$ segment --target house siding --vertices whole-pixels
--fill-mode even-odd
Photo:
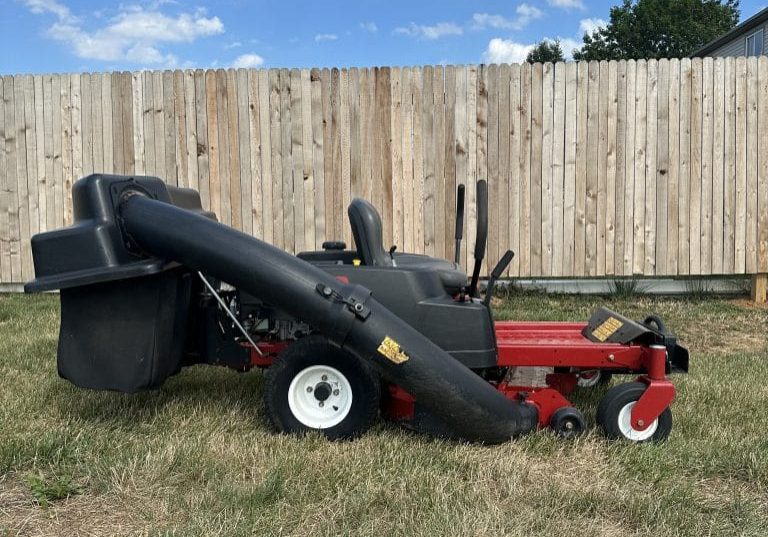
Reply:
[[[720,57],[724,57],[745,56],[746,52],[746,37],[762,28],[764,33],[763,46],[763,54],[768,54],[768,22],[758,27],[756,27],[741,33],[733,37],[733,39],[715,50],[707,54],[707,56]]]

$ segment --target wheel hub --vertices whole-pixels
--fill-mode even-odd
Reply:
[[[327,400],[331,395],[333,390],[331,386],[326,382],[319,382],[314,388],[313,392],[315,398],[319,401],[323,402]]]
[[[347,417],[352,406],[353,396],[351,384],[345,375],[336,368],[326,365],[314,365],[306,368],[296,374],[291,383],[288,390],[288,401],[290,409],[295,418],[306,427],[317,429],[327,429],[339,424]]]
[[[642,430],[639,430],[634,427],[631,422],[631,415],[632,409],[635,405],[637,401],[633,401],[624,406],[620,411],[618,417],[618,425],[621,432],[624,436],[626,438],[633,441],[644,441],[650,439],[654,434],[658,427],[658,419],[651,422],[649,426]],[[644,424],[640,422],[637,424],[642,427]]]

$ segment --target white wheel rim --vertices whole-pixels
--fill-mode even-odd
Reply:
[[[596,386],[599,382],[602,375],[601,370],[593,370],[591,371],[582,371],[579,376],[577,382],[577,386],[583,388],[590,388]],[[581,375],[588,374],[588,378]]]
[[[618,418],[618,424],[620,431],[624,437],[632,441],[636,441],[638,442],[650,439],[656,431],[658,427],[658,418],[653,421],[645,430],[636,430],[631,424],[631,412],[636,403],[637,402],[633,401],[624,406],[619,413]]]
[[[307,427],[315,429],[325,429],[330,428],[342,422],[350,412],[353,399],[351,384],[345,376],[335,368],[325,365],[316,365],[305,368],[294,377],[288,389],[288,401],[290,410],[297,420]]]

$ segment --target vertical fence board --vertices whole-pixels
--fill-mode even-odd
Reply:
[[[691,136],[690,141],[691,147],[690,166],[689,205],[690,273],[694,275],[701,274],[701,206],[702,198],[701,193],[702,163],[703,105],[702,101],[703,83],[703,67],[701,58],[694,58],[692,62],[691,109]]]
[[[520,242],[518,263],[520,267],[520,276],[531,276],[531,236],[532,230],[531,221],[531,178],[532,126],[531,122],[532,114],[531,110],[532,104],[532,72],[531,65],[527,63],[521,66],[520,71],[521,76],[520,107],[519,165],[520,191]]]
[[[444,172],[443,207],[441,223],[444,247],[444,257],[451,260],[454,256],[454,234],[456,218],[455,210],[456,190],[456,134],[455,130],[456,114],[456,67],[448,65],[444,68],[445,77],[444,84],[445,132],[443,148]],[[507,227],[500,225],[500,230]]]
[[[260,167],[262,188],[261,203],[263,234],[264,240],[274,244],[276,220],[274,217],[273,192],[274,181],[273,176],[272,151],[271,120],[270,71],[263,70],[258,72],[258,88],[259,132],[261,155]],[[318,218],[319,223],[324,224],[324,219]],[[317,231],[324,229],[320,226]]]
[[[457,189],[459,184],[465,185],[465,212],[463,236],[466,240],[466,210],[467,190],[475,187],[468,179],[468,147],[467,110],[468,106],[467,99],[467,71],[466,66],[459,66],[455,72],[454,98],[456,106],[454,118],[454,135],[455,185]],[[462,245],[463,250],[459,254],[459,262],[465,267],[466,241]],[[453,201],[457,193],[454,192]],[[455,229],[455,222],[451,232]],[[507,199],[505,205],[509,204]],[[452,239],[452,235],[447,236]]]
[[[607,156],[605,182],[605,219],[603,240],[605,247],[605,252],[602,265],[599,267],[603,274],[612,275],[616,272],[614,263],[616,232],[616,199],[617,191],[616,184],[617,180],[618,116],[619,99],[617,94],[618,74],[618,65],[616,61],[609,61],[607,68],[608,77],[606,98],[607,102],[606,123],[607,131],[606,136],[607,140],[606,145]]]
[[[325,210],[325,184],[323,150],[323,115],[321,73],[319,69],[312,69],[310,73],[311,99],[311,125],[313,156],[313,172],[314,190],[313,194],[314,214],[314,226],[316,249],[325,239],[326,233]]]
[[[532,274],[543,274],[542,265],[542,243],[543,217],[542,183],[543,111],[542,89],[543,81],[543,64],[533,64],[531,71],[531,109],[530,190],[530,270]]]
[[[564,141],[565,145],[564,166],[563,209],[563,249],[562,274],[575,274],[575,209],[577,162],[577,117],[578,101],[577,78],[577,63],[567,63],[565,67],[565,90],[566,94],[565,113],[565,132]]]
[[[768,272],[768,136],[763,135],[758,137],[758,150],[759,160],[758,164],[757,223],[757,240],[758,244],[757,253],[757,272],[764,273]],[[759,81],[758,88],[759,116],[758,121],[759,129],[768,122],[768,57],[762,55],[758,61],[758,73]]]
[[[290,99],[291,119],[290,142],[291,146],[293,206],[294,248],[295,253],[305,250],[304,241],[305,230],[304,225],[304,161],[302,107],[301,76],[299,69],[291,69],[289,74],[290,88]]]
[[[29,239],[35,234],[39,232],[39,226],[38,187],[36,169],[35,124],[34,101],[34,81],[31,75],[21,77],[23,97],[21,117],[23,122],[23,131],[19,134],[24,137],[25,155],[25,175],[19,179],[26,184],[26,209],[27,213],[26,234],[26,243],[22,244],[22,257],[25,281],[34,277],[31,249],[27,247]]]
[[[10,212],[12,203],[11,204],[9,184],[15,175],[15,162],[12,158],[12,147],[15,143],[14,139],[13,102],[13,77],[4,75],[0,80],[0,86],[2,90],[2,108],[0,112],[3,130],[3,146],[0,155],[2,167],[0,178],[0,252],[2,259],[0,266],[0,273],[5,281],[14,281],[11,263],[11,229],[12,221]]]
[[[724,153],[725,141],[725,101],[723,97],[725,93],[724,62],[723,58],[715,58],[713,68],[713,91],[712,174],[712,221],[711,272],[722,273],[723,268],[724,234],[723,218],[724,210],[724,165],[725,157]]]
[[[413,149],[413,106],[411,80],[412,69],[406,67],[401,70],[401,79],[400,83],[401,89],[400,101],[401,105],[401,158],[402,164],[401,187],[402,192],[403,246],[404,251],[412,252],[416,250],[414,235],[414,192]],[[466,128],[461,130],[466,133]]]
[[[178,172],[178,185],[182,187],[189,187],[189,170],[188,161],[186,155],[187,136],[186,123],[186,116],[184,80],[184,74],[179,70],[174,70],[172,75],[173,77],[173,121],[174,129],[173,133],[174,143],[174,152],[176,164]],[[136,154],[136,161],[140,161],[140,156]],[[135,121],[136,115],[134,111],[133,117]]]
[[[576,171],[574,225],[574,275],[581,276],[586,276],[586,221],[587,199],[587,176],[590,169],[589,162],[588,139],[589,118],[588,111],[589,63],[583,62],[578,64],[577,99],[577,124],[576,147]]]
[[[609,273],[617,275],[624,275],[625,232],[624,227],[625,220],[624,213],[626,170],[627,155],[626,150],[627,122],[627,61],[617,61],[616,100],[616,165],[615,188],[614,246],[613,259],[608,259],[608,263],[613,262],[613,270]]]
[[[734,272],[743,273],[746,267],[746,227],[747,163],[747,95],[746,60],[743,56],[736,59],[736,117],[735,138],[736,142],[735,187],[735,241]]]
[[[666,268],[669,273],[678,273],[678,229],[679,209],[680,157],[681,153],[680,144],[680,62],[676,59],[672,59],[669,66],[668,91],[669,128],[668,137],[668,165],[667,219],[658,224],[666,226],[667,239],[666,252]]]
[[[197,180],[203,208],[207,210],[212,210],[210,194],[210,179],[209,174],[210,166],[209,162],[210,154],[210,148],[208,136],[207,107],[206,74],[201,70],[195,70],[194,75],[194,96],[196,112],[195,122],[196,132],[196,155],[198,175]],[[148,108],[148,115],[154,117],[154,112],[153,108]],[[150,134],[147,129],[146,134]]]
[[[598,68],[598,107],[597,111],[598,129],[597,141],[598,145],[597,172],[595,175],[597,180],[595,194],[596,206],[594,211],[595,219],[595,265],[591,275],[605,276],[606,238],[607,204],[607,191],[608,159],[609,155],[608,142],[609,131],[608,124],[608,97],[609,67],[607,61],[600,61]]]
[[[552,250],[551,255],[552,269],[551,276],[561,276],[565,274],[564,267],[564,206],[565,150],[566,139],[565,134],[566,112],[566,63],[559,62],[554,65],[554,70],[552,142]]]
[[[667,228],[668,204],[670,186],[669,161],[669,131],[670,125],[669,102],[669,62],[666,58],[658,61],[657,96],[657,113],[656,156],[656,169],[654,170],[655,186],[656,191],[650,194],[655,196],[655,213],[652,218],[655,224],[655,242],[653,251],[648,251],[646,257],[652,256],[648,263],[653,266],[653,274],[667,274],[667,243],[668,239]]]
[[[341,204],[340,221],[341,231],[343,235],[339,235],[348,245],[352,240],[351,229],[344,217],[346,209],[351,201],[351,159],[350,120],[350,88],[349,71],[343,68],[340,72],[340,139],[341,177],[340,194]]]
[[[723,272],[732,273],[735,265],[735,212],[736,142],[735,137],[736,131],[735,116],[736,112],[735,101],[736,94],[735,77],[736,72],[734,58],[726,58],[724,68],[724,170],[723,177],[724,181],[723,190],[724,205],[723,212]]]
[[[24,81],[22,77],[16,77],[14,84],[14,95],[15,117],[14,136],[16,144],[16,171],[15,175],[18,228],[18,235],[19,275],[20,279],[25,280],[30,277],[32,271],[31,266],[31,256],[26,255],[27,248],[23,247],[30,241],[29,214],[29,191],[27,181],[27,153],[26,138]]]
[[[494,266],[499,257],[499,201],[500,193],[499,162],[499,100],[500,96],[499,65],[490,65],[488,69],[488,122],[487,137],[488,151],[487,155],[488,169],[488,221],[489,228],[486,258],[489,266]]]
[[[691,59],[681,59],[680,88],[680,170],[678,201],[679,210],[678,215],[678,273],[683,274],[690,274],[690,196],[692,148],[691,141],[691,125],[693,78],[693,73]]]
[[[504,221],[508,230],[509,240],[507,247],[517,252],[521,241],[520,228],[520,177],[517,166],[520,156],[521,123],[520,121],[521,73],[519,65],[512,65],[510,70],[509,137],[509,168],[506,172],[509,187],[506,196],[506,216]],[[520,273],[520,259],[513,259],[509,269],[509,275],[517,277]],[[475,154],[470,144],[470,162]],[[474,193],[470,190],[468,200],[473,200]],[[473,183],[469,182],[467,187],[472,189]],[[473,227],[468,232],[475,231]],[[466,266],[469,270],[469,261]],[[471,165],[470,170],[475,169]]]
[[[239,136],[237,136],[239,164],[240,208],[241,214],[241,228],[245,233],[254,234],[253,227],[254,220],[253,216],[253,194],[252,189],[254,182],[251,152],[253,145],[251,138],[252,129],[249,112],[249,93],[248,72],[244,69],[238,69],[235,74],[236,84],[234,88],[237,103],[236,116]],[[186,128],[185,130],[185,143],[179,146],[186,147]],[[182,157],[186,158],[185,151]]]
[[[554,90],[554,64],[546,63],[543,67],[542,98],[542,128],[541,165],[542,169],[541,194],[541,275],[550,277],[553,273],[552,261],[553,249],[553,160]]]
[[[468,271],[471,263],[471,256],[475,246],[476,232],[476,220],[477,216],[475,202],[477,174],[477,78],[478,68],[474,64],[468,67],[467,78],[467,126],[468,150],[466,204],[466,246],[464,250],[464,265]],[[515,143],[515,139],[511,138],[510,143]]]
[[[746,272],[752,274],[757,273],[758,246],[757,242],[758,202],[758,172],[759,168],[758,159],[758,141],[760,134],[758,127],[758,94],[759,90],[758,77],[758,58],[753,56],[747,59],[747,123],[746,127],[747,155],[746,213],[745,250],[746,259],[745,268]],[[764,131],[761,136],[767,136]]]
[[[701,274],[707,274],[711,271],[712,261],[713,230],[712,225],[713,189],[712,185],[713,177],[713,113],[714,108],[713,97],[713,58],[704,58],[703,63],[702,92],[702,104],[703,108],[702,115],[701,186]]]
[[[221,210],[221,221],[228,225],[236,226],[238,213],[232,205],[232,199],[231,194],[233,178],[231,165],[233,156],[231,151],[229,118],[229,110],[235,103],[230,103],[227,86],[228,72],[219,68],[216,72],[216,83],[214,95],[216,102],[216,122],[219,152],[218,171],[219,182],[218,187]],[[166,110],[173,105],[172,86],[168,77],[164,76],[164,97],[166,140],[166,173],[175,175],[175,159],[171,156],[175,150],[175,144],[168,144],[169,128],[172,133],[172,125],[169,126],[169,118]],[[284,131],[291,126],[287,120],[282,125]]]

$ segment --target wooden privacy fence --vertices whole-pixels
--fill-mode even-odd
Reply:
[[[489,266],[509,247],[518,253],[509,270],[509,276],[563,276],[724,274],[768,272],[768,58],[744,58],[405,68],[224,70],[3,76],[0,125],[0,282],[20,282],[33,277],[28,237],[72,222],[70,190],[73,180],[94,171],[157,175],[171,184],[195,188],[223,222],[293,252],[317,248],[325,239],[351,239],[345,208],[355,195],[369,198],[382,212],[386,245],[395,244],[402,250],[452,257],[455,188],[459,182],[469,185],[464,264],[475,240],[474,181],[487,177],[490,189]]]

